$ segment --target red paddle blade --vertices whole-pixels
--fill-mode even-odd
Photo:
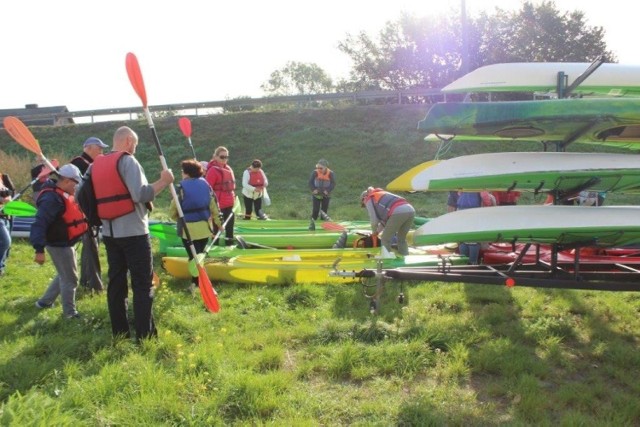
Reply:
[[[38,175],[37,178],[38,180],[42,180],[48,177],[48,176],[52,171],[48,165],[45,165],[42,170]],[[52,158],[51,163],[56,169],[59,167],[59,163],[57,159],[53,159]]]
[[[321,225],[323,229],[327,230],[336,231],[345,231],[346,229],[345,227],[339,224],[332,222],[323,222]]]
[[[140,99],[143,105],[143,109],[147,107],[147,98],[145,86],[143,78],[139,64],[136,56],[132,53],[127,53],[126,58],[126,68],[129,79],[136,93]]]
[[[200,291],[206,306],[211,312],[215,313],[219,312],[220,308],[219,302],[215,291],[208,276],[206,271],[202,265],[198,265],[198,280]]]
[[[187,117],[183,117],[178,120],[179,129],[180,128],[184,136],[188,138],[190,137],[192,132],[191,122]]]
[[[21,120],[13,116],[8,116],[4,118],[3,123],[5,129],[14,140],[28,150],[40,156],[43,156],[38,142],[31,132]]]

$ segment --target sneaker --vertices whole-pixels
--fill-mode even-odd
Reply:
[[[81,317],[80,313],[76,312],[76,313],[64,316],[67,318],[65,319],[79,319]]]
[[[40,309],[47,309],[52,307],[54,305],[52,304],[45,304],[41,303],[39,300],[35,302],[35,306]]]

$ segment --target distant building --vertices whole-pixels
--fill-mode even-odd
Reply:
[[[40,107],[36,104],[26,104],[25,108],[15,109],[0,109],[0,128],[3,127],[2,121],[3,117],[12,116],[18,117],[26,126],[55,126],[66,125],[75,123],[72,117],[65,116],[69,111],[66,106]]]

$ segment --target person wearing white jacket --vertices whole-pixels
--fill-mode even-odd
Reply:
[[[254,211],[258,219],[265,220],[267,218],[262,209],[263,202],[268,205],[267,192],[268,180],[262,168],[262,163],[259,159],[255,159],[248,168],[244,170],[242,181],[242,191],[245,209],[244,220],[250,220]]]

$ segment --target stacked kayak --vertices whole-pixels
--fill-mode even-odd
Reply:
[[[309,250],[265,250],[256,249],[246,250],[246,254],[234,256],[228,259],[218,258],[204,260],[204,267],[211,280],[223,282],[249,284],[351,283],[359,281],[359,278],[348,278],[329,276],[330,271],[357,271],[367,268],[377,268],[379,260],[382,264],[383,268],[392,268],[412,266],[434,266],[445,262],[456,265],[467,263],[467,258],[460,256],[441,246],[435,246],[431,250],[425,249],[419,253],[395,258],[378,260],[380,249],[331,249]],[[162,259],[163,268],[172,276],[186,279],[191,277],[188,258],[167,256]]]
[[[283,249],[323,249],[332,248],[341,236],[343,232],[347,231],[347,238],[344,243],[345,247],[352,247],[357,240],[370,233],[370,225],[368,221],[340,221],[336,222],[320,221],[313,222],[315,229],[309,230],[310,220],[288,219],[290,220],[269,220],[265,221],[257,220],[236,220],[234,230],[234,236],[239,236],[251,247],[265,247]],[[183,247],[182,241],[177,234],[174,222],[159,222],[150,225],[150,234],[159,239],[159,252],[173,256],[186,256],[186,251]],[[429,219],[416,218],[416,224],[424,224]]]

